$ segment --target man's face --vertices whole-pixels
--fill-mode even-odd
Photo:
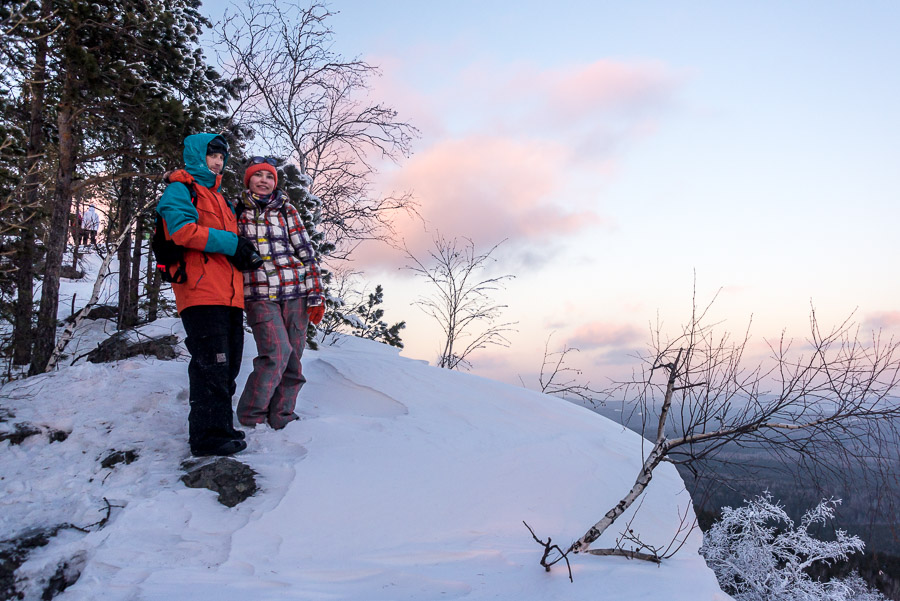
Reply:
[[[220,153],[214,153],[206,155],[206,162],[209,169],[213,172],[217,174],[221,174],[224,164],[224,154]]]
[[[264,169],[254,172],[250,177],[248,183],[249,190],[253,193],[260,196],[265,196],[271,194],[275,188],[276,182],[274,175],[269,171]]]

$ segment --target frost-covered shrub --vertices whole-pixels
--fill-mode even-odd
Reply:
[[[880,593],[870,590],[858,575],[822,582],[810,578],[804,569],[817,562],[832,563],[864,548],[864,544],[858,537],[849,535],[844,530],[837,530],[835,540],[823,541],[812,536],[808,529],[817,524],[824,525],[831,519],[840,500],[824,500],[815,508],[805,513],[799,525],[795,525],[780,505],[774,502],[768,492],[737,509],[724,508],[722,517],[705,535],[701,553],[715,573],[721,587],[738,601],[884,601]]]

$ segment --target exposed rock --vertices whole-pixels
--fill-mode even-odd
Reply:
[[[101,467],[106,468],[111,468],[118,464],[123,462],[127,465],[136,460],[139,456],[137,452],[133,450],[119,451],[112,450],[110,454],[101,461]]]
[[[51,537],[55,536],[60,527],[50,528],[27,531],[16,538],[0,542],[0,599],[15,599],[20,598],[20,592],[17,588],[15,573],[26,560],[32,550],[47,545]]]
[[[64,591],[78,580],[85,565],[87,559],[82,555],[78,555],[67,561],[63,562],[58,566],[56,571],[49,579],[42,593],[41,601],[49,601]]]
[[[87,355],[87,361],[95,363],[112,362],[136,356],[153,356],[162,360],[171,360],[177,357],[176,347],[178,343],[178,337],[174,335],[167,335],[134,342],[130,341],[124,332],[118,332],[99,345]]]
[[[255,480],[256,472],[244,464],[234,459],[227,457],[220,457],[213,459],[188,460],[181,465],[188,472],[180,479],[190,488],[206,488],[218,493],[218,501],[228,507],[233,507],[250,497],[258,490]]]
[[[23,599],[29,590],[33,591],[35,587],[42,591],[41,600],[48,601],[55,597],[78,580],[86,562],[85,553],[79,553],[58,565],[54,573],[32,574],[24,578],[17,578],[16,572],[26,561],[33,550],[47,545],[54,536],[61,530],[74,527],[69,524],[62,524],[52,527],[31,529],[24,532],[14,539],[0,541],[0,599],[4,600]]]
[[[85,319],[93,320],[102,319],[116,320],[118,316],[118,307],[113,305],[94,305],[85,317]],[[64,323],[70,323],[74,321],[77,314],[77,312],[65,318]]]
[[[50,443],[57,442],[62,442],[66,440],[69,436],[69,432],[53,429],[48,429],[48,437]]]
[[[82,279],[85,275],[84,271],[70,265],[63,265],[60,270],[60,277],[70,279],[78,280]]]
[[[11,444],[16,445],[20,444],[27,438],[41,433],[41,430],[30,424],[24,423],[19,423],[14,425],[14,430],[10,432],[0,432],[0,442],[9,440]]]
[[[14,424],[14,430],[10,432],[0,432],[0,442],[9,440],[11,444],[16,445],[20,444],[29,437],[42,434],[47,433],[50,442],[60,442],[66,440],[69,434],[68,432],[54,429],[25,422]]]
[[[86,318],[91,320],[104,319],[113,320],[118,318],[118,307],[111,305],[94,305],[91,309]]]

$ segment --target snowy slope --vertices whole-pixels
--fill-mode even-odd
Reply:
[[[559,399],[399,357],[394,348],[354,338],[342,338],[339,345],[306,354],[303,368],[309,380],[297,405],[304,419],[278,432],[266,428],[248,432],[248,450],[235,457],[259,472],[260,493],[231,509],[220,505],[211,491],[184,487],[180,462],[187,458],[187,360],[165,361],[140,358],[103,365],[76,363],[55,373],[9,384],[0,390],[0,406],[15,414],[0,430],[25,421],[71,432],[63,443],[36,435],[19,445],[0,443],[0,541],[31,527],[67,522],[85,527],[105,517],[107,500],[114,506],[108,525],[89,534],[65,529],[21,567],[20,575],[34,577],[29,594],[39,599],[39,580],[52,574],[62,559],[83,570],[80,579],[57,599],[166,600],[350,599],[355,600],[507,599],[528,600],[727,599],[697,553],[701,535],[695,531],[679,554],[661,566],[618,558],[574,557],[572,584],[563,566],[546,573],[538,564],[541,552],[522,522],[564,546],[579,536],[629,489],[640,463],[640,437],[607,419]],[[632,527],[651,543],[665,543],[673,536],[690,501],[674,468],[662,466]],[[131,464],[102,469],[99,461],[112,450],[135,449],[140,457]],[[81,331],[81,348],[88,348],[112,326],[100,320]],[[146,334],[183,333],[178,320],[164,319],[143,329]],[[239,389],[247,378],[255,348],[248,335]]]

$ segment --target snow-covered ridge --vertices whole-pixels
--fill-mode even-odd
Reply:
[[[697,552],[702,538],[696,530],[678,555],[661,566],[618,558],[574,557],[572,584],[563,566],[546,573],[538,564],[541,552],[522,522],[527,521],[540,536],[568,545],[628,490],[640,466],[640,436],[584,408],[531,391],[401,358],[392,347],[351,337],[304,357],[304,371],[309,381],[297,405],[303,419],[278,432],[265,428],[248,432],[248,450],[235,457],[257,471],[261,492],[232,509],[220,505],[211,491],[186,488],[179,480],[187,456],[187,357],[174,361],[138,358],[111,364],[76,364],[47,375],[11,383],[0,389],[0,405],[14,414],[0,429],[25,421],[70,433],[61,443],[36,435],[17,445],[0,442],[0,541],[29,528],[66,522],[87,527],[106,515],[106,499],[113,506],[107,526],[89,533],[63,529],[47,546],[34,551],[19,573],[35,577],[28,594],[39,599],[39,579],[51,576],[62,560],[80,568],[82,576],[57,599],[214,599],[218,600],[333,599],[363,600],[496,599],[525,600],[728,599]],[[668,543],[690,501],[674,468],[660,467],[632,527],[649,543]],[[138,460],[104,469],[99,462],[113,450],[135,450]],[[178,319],[163,319],[145,328],[146,335],[183,333]],[[256,348],[248,335],[239,389],[248,375]],[[81,333],[85,340],[100,339],[110,325],[100,320]],[[609,546],[620,528],[615,527],[594,546]]]

